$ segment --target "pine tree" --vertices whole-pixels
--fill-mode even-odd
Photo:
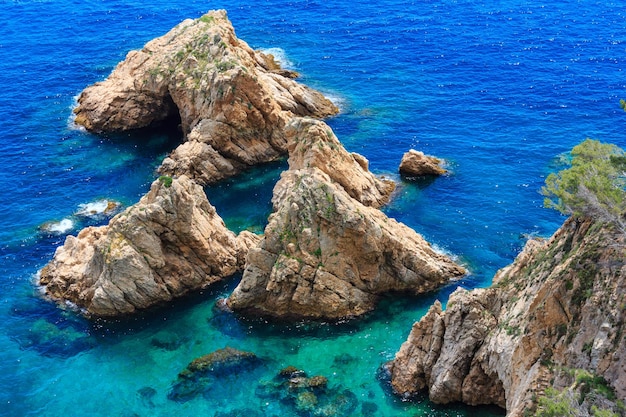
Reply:
[[[589,217],[599,220],[613,223],[621,230],[626,233],[626,222],[624,216],[626,212],[626,156],[625,151],[615,145],[587,139],[572,149],[570,167],[559,172],[550,174],[546,179],[545,185],[541,191],[545,198],[544,205],[557,210],[564,214],[579,217]]]

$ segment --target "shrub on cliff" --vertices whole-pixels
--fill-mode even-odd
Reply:
[[[626,167],[626,154],[624,150],[612,144],[603,143],[591,139],[587,139],[572,149],[571,154],[570,167],[549,175],[541,193],[546,197],[543,204],[547,207],[553,208],[564,214],[579,217],[589,217],[603,221],[613,222],[621,231],[626,232],[626,222],[623,217],[626,210],[626,179],[625,175]]]

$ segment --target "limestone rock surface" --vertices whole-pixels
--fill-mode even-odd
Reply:
[[[106,79],[85,89],[79,96],[75,122],[94,132],[122,131],[147,127],[159,122],[176,120],[179,124],[186,141],[163,161],[160,172],[167,175],[187,175],[202,184],[215,182],[239,172],[245,167],[273,160],[287,152],[284,128],[288,121],[297,116],[325,117],[339,112],[337,107],[318,92],[298,83],[291,78],[295,74],[280,69],[271,56],[253,50],[243,41],[237,38],[224,10],[210,12],[196,20],[185,20],[163,36],[150,41],[140,50],[131,51]]]
[[[537,406],[535,399],[545,394],[546,387],[575,392],[571,406],[582,415],[589,415],[591,406],[585,398],[598,400],[603,391],[581,397],[584,387],[575,376],[587,372],[599,381],[606,381],[607,391],[614,394],[613,400],[626,398],[626,341],[623,337],[626,295],[626,248],[623,235],[611,227],[588,219],[581,221],[570,219],[548,240],[530,240],[513,264],[499,271],[491,288],[470,291],[458,290],[451,295],[445,312],[437,302],[420,321],[415,323],[407,340],[387,367],[394,391],[408,398],[421,389],[427,389],[432,400],[439,403],[461,401],[471,404],[495,404],[505,408],[508,416],[522,416],[526,410],[533,411]]]
[[[333,319],[360,315],[373,309],[380,295],[392,291],[402,291],[416,294],[432,290],[453,278],[463,275],[465,270],[443,255],[437,252],[418,234],[408,227],[388,217],[376,208],[385,201],[393,186],[376,178],[369,172],[363,158],[345,151],[330,129],[321,121],[301,120],[291,125],[289,170],[283,173],[274,189],[273,204],[274,208],[260,245],[250,250],[242,280],[227,301],[227,305],[234,310],[290,319],[308,318]]]
[[[40,281],[47,295],[60,302],[69,301],[84,309],[87,314],[94,317],[107,317],[123,315],[170,300],[218,281],[242,269],[248,247],[257,243],[260,237],[244,231],[238,236],[228,230],[207,199],[203,189],[185,176],[176,179],[156,180],[140,202],[114,217],[107,226],[85,228],[76,237],[68,235],[64,245],[58,248],[52,261],[41,270]]]
[[[424,153],[413,149],[411,149],[403,155],[399,168],[400,174],[409,177],[436,176],[443,175],[447,172],[441,165],[442,161],[440,159],[430,156],[425,155]]]

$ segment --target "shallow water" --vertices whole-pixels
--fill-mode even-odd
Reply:
[[[620,3],[589,0],[538,2],[507,0],[494,4],[460,0],[368,3],[267,0],[253,5],[227,1],[128,1],[13,0],[0,3],[0,131],[3,139],[0,153],[4,191],[0,237],[0,352],[0,414],[10,416],[106,415],[147,416],[216,415],[245,407],[269,415],[289,415],[294,409],[266,397],[258,385],[269,380],[286,364],[301,367],[311,375],[324,374],[357,415],[396,416],[495,416],[498,410],[432,406],[427,400],[406,404],[390,394],[378,378],[380,365],[393,357],[415,322],[436,298],[444,301],[457,284],[470,288],[488,286],[495,271],[511,262],[529,235],[550,235],[564,219],[543,207],[539,190],[546,175],[555,168],[555,158],[587,137],[626,146],[625,114],[618,106],[624,96],[625,17]],[[88,84],[103,79],[130,49],[164,33],[185,18],[196,18],[211,8],[226,8],[239,36],[255,48],[272,49],[302,75],[302,81],[327,93],[342,107],[342,114],[327,121],[348,149],[366,155],[374,171],[400,180],[399,192],[385,211],[467,265],[472,274],[436,293],[412,299],[389,296],[373,314],[361,320],[339,324],[273,324],[242,320],[214,311],[214,302],[236,286],[236,279],[170,306],[121,322],[89,322],[42,299],[32,281],[64,239],[64,233],[42,230],[41,225],[71,220],[74,234],[84,226],[106,222],[108,218],[76,216],[82,205],[108,198],[127,206],[139,200],[155,177],[154,169],[180,138],[158,131],[106,136],[90,135],[72,126],[71,111],[76,95]],[[232,230],[262,230],[270,205],[272,187],[285,162],[262,167],[207,190],[207,194]],[[196,357],[228,345],[257,353],[264,363],[184,403],[167,399],[178,373]],[[452,174],[427,183],[402,182],[395,174],[402,154],[411,147],[445,159]]]

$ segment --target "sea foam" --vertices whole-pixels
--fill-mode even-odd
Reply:
[[[97,217],[110,215],[114,214],[120,207],[122,205],[118,202],[106,199],[101,199],[93,202],[80,204],[78,207],[79,209],[75,214],[76,216],[83,217]]]
[[[44,223],[41,227],[40,225],[40,230],[52,234],[66,234],[74,228],[74,223],[71,219],[65,218],[60,221],[56,222],[50,222]]]

